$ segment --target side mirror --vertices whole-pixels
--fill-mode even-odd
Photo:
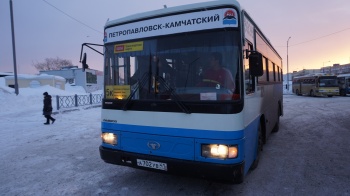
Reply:
[[[84,73],[86,71],[84,70],[89,68],[87,64],[86,63],[87,56],[85,52],[83,55],[82,62],[81,60],[82,64],[82,69]]]
[[[263,74],[263,61],[262,54],[258,52],[254,51],[255,52],[251,52],[251,54],[249,56],[249,65],[250,75],[257,77],[262,76]]]

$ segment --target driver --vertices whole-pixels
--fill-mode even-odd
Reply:
[[[203,79],[201,85],[202,86],[214,87],[219,88],[223,87],[228,89],[234,92],[235,88],[235,84],[231,72],[227,69],[221,66],[222,62],[222,57],[221,53],[216,52],[211,54],[210,59],[210,67],[204,71],[203,75]]]

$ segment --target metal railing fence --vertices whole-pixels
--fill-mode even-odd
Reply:
[[[103,95],[101,94],[91,94],[91,93],[87,95],[78,95],[76,94],[72,96],[61,96],[57,95],[56,97],[56,101],[57,109],[58,110],[61,108],[68,108],[81,106],[97,104],[102,102]]]

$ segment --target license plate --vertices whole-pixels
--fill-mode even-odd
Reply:
[[[138,159],[137,160],[137,165],[143,167],[151,168],[161,170],[167,171],[167,165],[168,164],[164,163],[153,161]]]

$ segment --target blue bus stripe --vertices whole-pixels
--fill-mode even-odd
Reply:
[[[198,130],[194,129],[172,128],[163,127],[143,126],[135,125],[119,124],[106,122],[102,122],[101,126],[102,130],[107,129],[107,130],[122,131],[126,131],[139,133],[163,135],[168,135],[182,137],[204,138],[221,139],[240,139],[244,137],[244,131],[242,130],[223,131],[215,130]]]

